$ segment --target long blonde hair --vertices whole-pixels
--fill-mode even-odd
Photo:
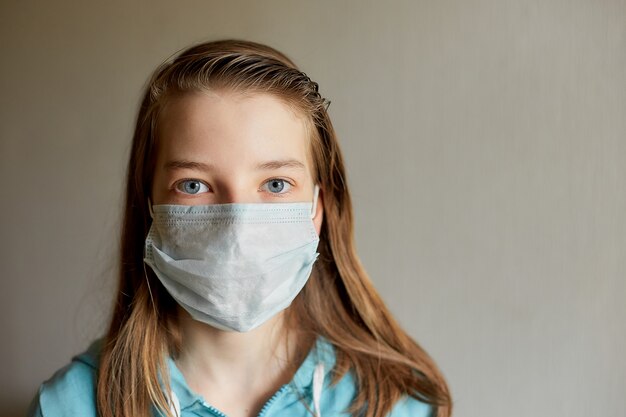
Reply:
[[[160,379],[167,386],[165,358],[179,354],[181,343],[176,303],[149,268],[144,267],[143,256],[144,241],[150,226],[148,203],[155,166],[156,129],[160,111],[168,98],[175,94],[213,89],[269,93],[283,100],[307,118],[309,128],[314,177],[323,192],[324,216],[318,250],[320,254],[308,282],[287,311],[288,321],[303,339],[323,336],[335,346],[337,358],[333,380],[338,381],[347,372],[354,372],[358,386],[357,395],[350,407],[352,414],[377,417],[386,415],[401,395],[408,395],[435,406],[437,417],[448,417],[451,412],[451,400],[445,380],[432,359],[395,321],[371,283],[355,251],[352,208],[342,156],[327,110],[328,102],[318,93],[318,85],[302,72],[283,54],[265,45],[239,40],[224,40],[195,45],[159,67],[149,81],[138,113],[128,168],[124,218],[121,239],[121,257],[118,288],[111,321],[100,358],[97,385],[97,408],[102,417],[148,417],[154,407],[169,415],[168,399],[160,384]]]

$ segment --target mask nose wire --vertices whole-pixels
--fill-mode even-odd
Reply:
[[[317,208],[317,204],[319,192],[319,186],[315,183],[314,190],[313,201],[311,213],[311,218],[314,218],[316,214]],[[148,197],[148,203],[149,213],[152,219],[154,219],[154,214],[150,197]]]
[[[315,217],[317,209],[317,205],[319,190],[319,186],[316,184],[315,183],[314,189],[313,202],[312,206],[311,217],[313,219]]]

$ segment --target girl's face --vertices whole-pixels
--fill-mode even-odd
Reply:
[[[203,205],[207,204],[305,202],[312,202],[314,185],[309,155],[309,140],[304,119],[285,103],[270,94],[258,93],[247,95],[230,92],[194,92],[170,98],[161,113],[158,124],[158,146],[152,193],[152,204]],[[323,215],[322,194],[320,190],[314,223],[319,235]]]

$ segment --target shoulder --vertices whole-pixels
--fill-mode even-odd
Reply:
[[[358,394],[358,384],[352,370],[347,372],[335,385],[329,382],[324,383],[326,388],[322,397],[321,401],[324,411],[320,414],[325,415],[347,415],[344,410],[348,410],[353,401]],[[389,417],[435,417],[434,407],[408,395],[403,395],[392,407],[391,411],[385,416]],[[328,382],[333,378],[329,375]]]
[[[326,377],[324,381],[325,390],[321,400],[323,410],[322,415],[348,415],[344,413],[350,406],[355,397],[358,395],[358,382],[353,370],[349,370],[335,383],[329,382],[333,379],[334,367],[336,360],[336,351],[332,344],[325,339],[321,337],[317,341],[316,350],[317,356],[315,362],[323,362],[326,366]],[[387,417],[435,417],[434,407],[411,396],[407,395],[403,395],[393,406]]]
[[[86,352],[74,357],[70,363],[56,372],[51,378],[41,384],[37,394],[33,400],[28,415],[30,417],[50,417],[73,416],[96,417],[95,391],[96,373],[101,341],[97,339]]]
[[[330,393],[326,394],[326,400],[330,402],[328,406],[336,412],[340,410],[347,410],[351,403],[357,393],[356,382],[352,374],[348,373],[343,377]],[[394,404],[391,410],[386,416],[389,417],[435,417],[434,407],[407,395],[404,395]],[[322,415],[326,414],[322,411]]]
[[[388,417],[435,417],[434,408],[430,405],[420,401],[413,397],[405,395],[393,406],[392,411],[388,415]]]

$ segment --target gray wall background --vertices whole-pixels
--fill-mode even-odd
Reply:
[[[432,354],[447,376],[456,402],[456,417],[626,415],[626,46],[626,2],[605,0],[299,1],[11,1],[0,2],[0,107],[1,251],[0,274],[1,371],[0,410],[1,415],[22,415],[37,386],[103,331],[111,303],[124,171],[140,91],[150,72],[172,53],[196,41],[234,36],[264,42],[288,53],[321,87],[322,93],[332,100],[331,113],[342,144],[355,203],[357,248],[378,289],[406,329]]]

